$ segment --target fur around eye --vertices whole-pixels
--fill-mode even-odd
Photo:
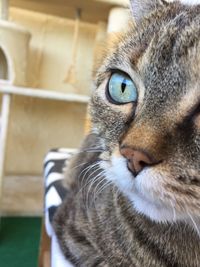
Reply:
[[[136,102],[138,98],[138,95],[136,87],[134,83],[130,78],[128,75],[121,73],[113,73],[112,76],[111,76],[107,86],[107,94],[109,101],[116,105],[129,103],[132,102]]]

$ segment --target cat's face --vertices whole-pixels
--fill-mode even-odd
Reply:
[[[120,36],[116,41],[115,47],[106,58],[97,75],[96,88],[93,95],[90,107],[94,131],[101,137],[106,152],[101,155],[102,160],[101,166],[105,171],[107,179],[111,181],[126,195],[137,211],[156,221],[196,220],[200,214],[200,6],[185,6],[177,2],[173,4],[168,4],[163,1],[154,0],[136,1],[132,0],[133,12],[135,12],[136,26],[133,25],[127,33]],[[144,11],[148,18],[143,20],[142,15]]]

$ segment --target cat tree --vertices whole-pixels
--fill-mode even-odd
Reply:
[[[6,149],[7,138],[9,122],[9,115],[11,107],[11,101],[12,95],[19,95],[23,96],[50,99],[57,101],[78,102],[83,103],[87,103],[89,98],[86,96],[77,95],[73,94],[65,94],[54,92],[50,92],[42,90],[37,90],[37,91],[32,88],[28,88],[26,87],[28,56],[29,42],[31,37],[30,33],[23,27],[11,22],[7,20],[8,16],[9,0],[1,0],[0,5],[1,10],[0,11],[1,16],[0,21],[0,93],[2,93],[1,118],[0,121],[0,191],[2,187],[2,181],[4,172]]]
[[[0,82],[3,86],[7,86],[13,84],[26,86],[26,75],[28,52],[28,48],[30,37],[30,33],[24,28],[20,26],[8,21],[8,14],[9,0],[1,0],[0,5],[0,69]],[[5,152],[6,146],[9,115],[11,99],[11,95],[7,92],[3,92],[2,101],[2,106],[0,128],[0,191],[1,189],[2,181],[4,170]]]
[[[30,1],[22,0],[1,0],[0,40],[0,96],[2,96],[1,115],[0,146],[0,189],[5,168],[5,157],[8,168],[10,163],[12,171],[21,168],[18,159],[24,157],[23,167],[25,171],[30,170],[32,174],[41,169],[42,156],[47,150],[41,150],[42,144],[36,145],[36,151],[26,151],[24,148],[23,154],[19,153],[21,157],[13,158],[15,144],[19,147],[20,141],[16,144],[12,132],[19,129],[13,127],[13,117],[16,112],[16,104],[18,114],[20,109],[21,99],[25,99],[31,105],[22,106],[21,110],[31,109],[36,102],[48,107],[48,101],[51,103],[61,101],[57,106],[63,106],[63,102],[67,102],[72,109],[71,113],[70,123],[77,124],[84,122],[78,117],[71,118],[78,115],[71,114],[82,106],[85,110],[89,99],[88,94],[88,86],[83,83],[82,92],[80,89],[80,70],[76,69],[80,59],[80,36],[84,30],[86,38],[90,32],[95,30],[94,39],[94,50],[89,54],[94,53],[93,59],[99,56],[99,49],[105,39],[107,31],[112,32],[123,25],[124,11],[121,7],[127,4],[128,1],[111,0],[73,1],[66,0],[50,1],[47,5],[47,2],[42,0],[38,2],[34,0]],[[47,81],[47,79],[51,80],[53,74],[51,72],[41,87],[36,84],[31,84],[27,76],[35,70],[29,67],[32,63],[31,60],[39,64],[34,68],[38,71],[35,76],[34,82],[41,73],[40,69],[44,51],[38,53],[38,60],[35,54],[31,57],[34,35],[30,39],[31,35],[24,27],[10,21],[11,17],[7,13],[15,14],[14,21],[19,22],[27,27],[27,23],[20,18],[25,14],[20,10],[30,10],[30,16],[39,18],[42,22],[41,27],[44,27],[43,35],[45,35],[45,23],[50,24],[60,20],[61,22],[66,20],[65,25],[74,31],[69,42],[70,46],[62,51],[62,56],[69,67],[63,67],[64,72],[61,76],[61,82],[56,89],[57,81],[55,88],[47,88],[52,83]],[[24,117],[18,119],[15,123],[15,127],[20,123],[23,130],[23,121],[28,119],[28,114],[24,113]],[[33,163],[27,161],[33,153],[35,155],[34,162],[40,162],[37,168],[32,167]],[[25,136],[26,129],[24,129],[21,136],[24,136],[23,140],[22,149],[25,145],[25,139],[32,140],[34,136]],[[38,131],[48,127],[41,120],[40,114],[37,121],[41,125]],[[87,40],[83,39],[82,49],[90,49],[87,44]],[[74,133],[69,134],[69,140],[74,139]],[[65,122],[65,117],[61,118],[59,113],[59,121]],[[88,62],[86,62],[86,67],[83,71],[88,72]],[[78,86],[73,84],[73,80],[79,82]],[[82,12],[75,12],[79,6]],[[49,143],[49,139],[44,138],[46,143]],[[59,86],[66,89],[58,90]],[[41,14],[49,14],[46,17]],[[108,26],[106,20],[109,18]],[[32,108],[34,113],[36,108]],[[69,54],[72,55],[70,60]],[[67,27],[64,31],[68,31]],[[79,43],[77,46],[77,38]],[[40,155],[39,159],[36,155]],[[66,103],[65,107],[69,106]],[[72,127],[69,124],[68,128]],[[45,44],[41,43],[41,46]],[[70,80],[70,74],[72,79]]]

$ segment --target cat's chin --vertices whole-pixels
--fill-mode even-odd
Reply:
[[[166,205],[162,198],[163,191],[161,183],[160,185],[158,180],[162,181],[162,177],[160,177],[154,173],[154,171],[146,169],[134,179],[134,186],[132,192],[128,192],[127,196],[133,205],[134,209],[138,212],[148,217],[153,221],[160,223],[183,221],[185,221],[185,218],[175,210],[172,201],[170,206]]]
[[[189,217],[184,215],[185,214],[179,214],[172,209],[167,208],[163,205],[156,205],[156,204],[144,199],[141,195],[136,193],[131,197],[128,198],[131,199],[134,209],[139,213],[146,216],[154,222],[159,223],[169,223],[171,224],[179,222],[183,222],[190,226],[198,235],[200,238],[200,221],[199,217],[191,216],[189,213]]]
[[[177,215],[174,213],[173,213],[172,209],[169,209],[163,205],[159,205],[149,201],[149,200],[144,199],[140,194],[136,193],[135,193],[131,196],[129,195],[128,197],[131,202],[132,203],[135,210],[139,213],[146,216],[152,220],[158,223],[175,222],[178,220]]]
[[[162,179],[151,170],[147,169],[141,172],[137,177],[133,177],[132,173],[128,169],[126,160],[122,157],[117,157],[113,156],[111,162],[106,161],[102,161],[101,166],[105,171],[107,179],[115,184],[118,188],[128,199],[132,204],[134,209],[139,213],[148,217],[153,221],[160,223],[183,221],[187,220],[183,215],[178,213],[173,207],[173,203],[169,206],[165,205],[164,201],[161,201],[162,189],[161,185],[159,183]]]

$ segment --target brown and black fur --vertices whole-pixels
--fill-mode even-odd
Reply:
[[[200,225],[199,221],[200,209],[200,5],[190,6],[175,2],[170,4],[160,0],[131,1],[131,2],[136,22],[132,24],[125,34],[121,35],[111,52],[107,54],[102,65],[97,71],[95,87],[90,106],[90,111],[92,119],[92,130],[83,143],[79,153],[74,158],[66,175],[66,182],[70,192],[56,214],[54,226],[60,245],[65,256],[77,267],[111,266],[138,267],[200,267],[200,239],[198,230]],[[107,184],[105,174],[97,163],[104,161],[108,161],[116,149],[121,147],[132,147],[145,151],[159,162],[153,169],[160,174],[166,174],[161,182],[162,190],[162,196],[159,188],[155,188],[154,194],[167,206],[173,198],[176,204],[174,208],[176,213],[182,216],[189,214],[188,220],[178,220],[174,222],[156,222],[134,209],[129,200],[117,186],[112,183]],[[135,103],[123,107],[110,104],[104,93],[107,82],[113,70],[119,69],[124,72],[131,69],[140,81],[138,85],[138,92],[144,90],[143,96]],[[137,4],[137,14],[134,13]],[[192,223],[189,222],[192,217]]]

